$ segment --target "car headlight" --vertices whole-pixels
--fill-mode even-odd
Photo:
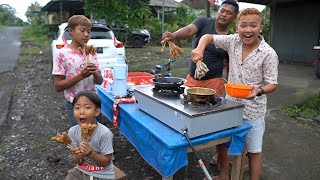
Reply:
[[[140,30],[141,33],[149,35],[151,34],[146,30]]]

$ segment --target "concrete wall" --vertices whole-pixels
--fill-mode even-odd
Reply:
[[[313,55],[313,46],[317,45],[319,36],[320,28],[320,2],[313,3],[310,2],[306,3],[275,4],[277,5],[272,7],[272,14],[271,18],[272,24],[272,35],[271,46],[275,49],[278,54],[280,61],[285,62],[310,63]]]

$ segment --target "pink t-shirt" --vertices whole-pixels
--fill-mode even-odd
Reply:
[[[66,79],[69,79],[81,73],[81,71],[87,61],[85,56],[78,52],[70,48],[66,45],[62,49],[58,50],[56,58],[53,61],[53,67],[52,74],[55,75],[62,75],[66,77]],[[64,90],[64,95],[66,99],[70,102],[72,102],[76,94],[81,91],[85,90],[90,91],[96,93],[97,91],[95,86],[93,74],[91,76],[84,79],[80,81],[69,89]],[[100,71],[100,68],[98,62],[97,57],[96,55],[91,58],[90,57],[90,62],[95,63],[97,67],[97,70]]]

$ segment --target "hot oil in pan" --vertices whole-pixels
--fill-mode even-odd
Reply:
[[[207,109],[212,109],[217,107],[221,105],[221,100],[223,99],[216,97],[210,101],[208,101],[204,103],[200,103],[192,102],[190,100],[189,101],[185,95],[184,94],[184,98],[182,100],[181,98],[181,103],[185,106],[190,108]]]
[[[183,93],[184,93],[184,87],[177,87],[169,89],[162,89],[157,87],[153,87],[155,88],[152,88],[152,92],[156,95],[165,96],[177,96]]]

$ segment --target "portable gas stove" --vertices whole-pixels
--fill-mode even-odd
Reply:
[[[243,121],[243,111],[244,105],[239,103],[235,102],[216,96],[214,101],[203,104],[192,103],[187,100],[182,92],[175,91],[176,94],[172,95],[164,94],[155,90],[153,86],[149,86],[147,87],[135,87],[135,93],[136,103],[138,108],[162,122],[182,134],[184,129],[187,128],[190,139],[191,138],[214,132],[226,129],[240,125]]]

